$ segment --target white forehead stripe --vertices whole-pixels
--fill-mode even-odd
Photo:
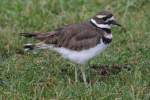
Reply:
[[[97,15],[96,17],[99,18],[103,18],[107,16],[105,15]]]
[[[90,19],[92,20],[90,21],[98,27],[101,28],[105,28],[110,29],[112,27],[110,25],[106,24],[98,24],[94,19]]]

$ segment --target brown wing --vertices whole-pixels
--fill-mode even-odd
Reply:
[[[55,46],[60,47],[64,47],[68,48],[72,50],[79,50],[77,51],[93,47],[99,43],[100,41],[101,36],[102,38],[102,34],[97,31],[94,27],[89,25],[85,23],[83,24],[78,24],[70,25],[59,30],[57,34],[46,39],[45,42],[49,44],[55,44]]]

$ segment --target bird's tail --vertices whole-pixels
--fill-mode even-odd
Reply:
[[[56,34],[56,32],[41,33],[36,33],[28,32],[24,33],[20,33],[20,35],[28,38],[33,38],[37,40],[42,41],[36,44],[28,43],[24,45],[24,51],[32,51],[36,49],[47,49],[52,47],[52,46],[45,43],[44,40],[48,39],[46,38],[51,38],[52,36]]]
[[[42,41],[55,35],[56,35],[57,32],[53,32],[41,33],[36,33],[30,32],[26,32],[24,33],[20,33],[20,35],[28,38],[34,38],[38,40],[41,40]]]
[[[41,40],[43,39],[42,37],[44,37],[46,35],[41,33],[32,33],[32,32],[25,32],[25,33],[20,33],[20,35],[27,38],[34,38],[34,39]],[[37,44],[27,43],[27,44],[24,44],[23,49],[24,49],[24,51],[32,51],[39,48],[38,47]],[[41,37],[40,39],[39,37]],[[41,37],[41,36],[43,36]]]
[[[25,52],[26,51],[32,51],[40,49],[49,49],[53,47],[52,45],[49,45],[43,42],[39,42],[41,43],[31,44],[32,43],[25,44],[23,47]]]
[[[35,37],[40,34],[36,33],[29,33],[25,32],[27,33],[20,33],[21,37],[22,36],[30,38],[28,37],[32,38],[30,37]]]

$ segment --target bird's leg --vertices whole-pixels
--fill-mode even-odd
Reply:
[[[79,65],[77,66],[75,66],[75,82],[78,82],[78,69]]]
[[[80,67],[83,79],[85,86],[87,86],[87,82],[85,72],[85,65],[84,65]]]

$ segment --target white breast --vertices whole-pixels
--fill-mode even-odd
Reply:
[[[80,64],[84,64],[85,63],[90,59],[94,57],[103,51],[107,46],[108,45],[104,44],[101,40],[101,43],[96,46],[95,47],[80,51],[76,51],[64,48],[65,47],[58,48],[54,48],[54,50],[61,54],[65,59],[68,59],[72,61],[73,62]]]

